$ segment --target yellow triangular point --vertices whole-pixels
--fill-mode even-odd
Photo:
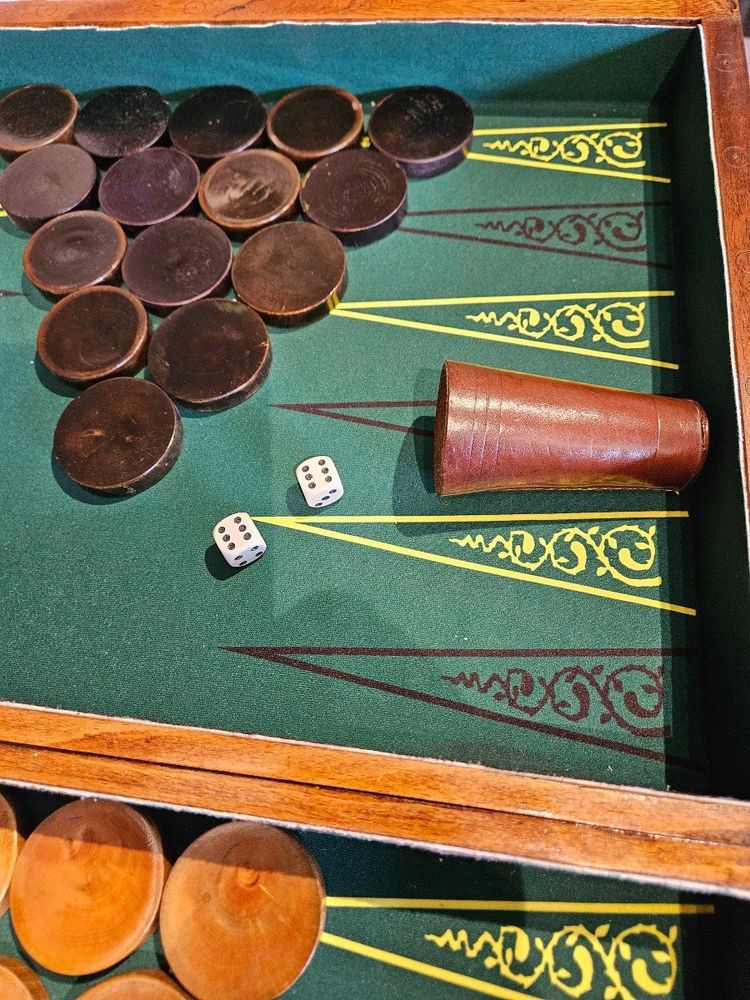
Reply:
[[[542,513],[536,512],[454,515],[311,515],[252,516],[257,521],[289,527],[289,521],[334,524],[453,524],[527,522],[549,522],[619,520],[632,520],[689,518],[689,510],[654,510],[650,511],[619,511]]]
[[[614,169],[608,169],[540,162],[513,157],[486,153],[468,152],[467,159],[476,161],[499,163],[510,165],[565,172],[601,176],[666,184],[671,184],[671,178],[662,176],[626,172]]]
[[[531,303],[544,302],[578,302],[590,300],[674,298],[674,289],[650,289],[645,290],[511,295],[442,297],[444,298],[356,301],[344,301],[335,308],[330,315],[389,326],[434,332],[474,339],[625,362],[659,368],[678,370],[679,364],[646,357],[633,356],[627,353],[607,351],[560,342],[530,339],[466,326],[461,327],[409,319],[397,316],[383,316],[380,311],[387,309],[401,309]],[[366,310],[378,310],[367,315]]]
[[[543,126],[539,127],[535,125],[519,127],[474,129],[473,135],[477,136],[524,134],[543,134],[561,132],[601,131],[627,129],[666,128],[668,123],[664,122],[627,122],[625,123],[598,123]]]
[[[405,909],[426,910],[547,913],[599,915],[603,914],[624,915],[677,916],[713,915],[716,911],[712,904],[691,904],[648,902],[644,903],[614,902],[499,900],[443,899],[372,897],[331,897],[326,898],[326,906],[330,909]]]
[[[435,563],[446,566],[478,572],[612,600],[639,605],[691,616],[697,615],[695,609],[662,601],[637,594],[624,593],[576,583],[568,580],[556,580],[498,566],[478,563],[389,543],[357,535],[352,535],[325,528],[310,522],[316,520],[291,517],[267,517],[255,516],[257,522],[268,523],[319,536]]]
[[[475,161],[497,163],[508,165],[573,173],[611,177],[615,178],[666,184],[671,184],[671,178],[662,176],[623,172],[618,170],[565,165],[554,163],[547,163],[500,155],[469,152],[466,158]]]
[[[558,302],[590,300],[618,299],[626,297],[647,298],[675,297],[675,291],[671,289],[605,291],[516,295],[470,296],[419,299],[379,300],[354,302],[344,301],[339,304],[336,311],[394,308],[403,308],[499,304],[503,303]]]
[[[469,976],[457,973],[440,967],[332,934],[324,931],[320,938],[321,943],[405,970],[478,993],[504,1000],[541,1000],[541,998]]]
[[[391,316],[380,316],[374,313],[356,312],[350,307],[346,309],[337,308],[329,315],[407,329],[416,329],[494,342],[506,343],[519,346],[606,359],[666,369],[679,370],[679,364],[643,357],[639,357],[551,342],[537,341],[481,331],[404,319]]]

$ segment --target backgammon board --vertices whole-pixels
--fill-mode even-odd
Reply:
[[[742,893],[750,887],[747,841],[748,590],[746,445],[748,272],[746,183],[750,167],[747,82],[738,21],[719,4],[664,3],[658,12],[625,1],[605,4],[595,25],[571,2],[553,25],[514,3],[396,10],[326,4],[259,12],[199,3],[158,8],[16,3],[2,11],[0,91],[44,79],[66,86],[83,102],[105,85],[140,83],[164,92],[173,107],[198,86],[248,85],[269,105],[296,86],[325,82],[356,93],[366,111],[389,89],[432,80],[465,96],[475,113],[473,141],[463,163],[441,176],[409,181],[407,212],[398,230],[383,241],[347,250],[348,286],[323,319],[296,329],[269,328],[274,361],[265,384],[243,405],[207,416],[183,407],[184,453],[167,477],[136,497],[100,497],[73,484],[50,458],[55,425],[78,390],[57,380],[35,356],[35,334],[51,303],[21,274],[27,235],[0,217],[0,322],[3,531],[0,692],[0,778],[14,783],[269,820],[329,832],[308,836],[397,866],[400,848],[341,842],[348,833],[453,852]],[[696,398],[710,415],[711,445],[703,475],[685,493],[540,491],[439,498],[433,488],[432,443],[439,374],[446,358],[619,388]],[[249,511],[269,546],[258,564],[233,573],[212,543],[211,528],[228,510]],[[294,478],[296,463],[318,454],[334,456],[347,493],[321,514],[305,506]],[[432,912],[415,933],[414,962],[458,961],[460,920],[440,921]],[[441,887],[437,859],[420,853],[431,875],[410,897],[471,898],[485,861],[447,861],[459,888]],[[598,898],[586,876],[527,873],[533,900]],[[401,955],[388,907],[364,908],[385,936],[360,939]],[[639,906],[663,899],[654,889],[617,886],[605,892]],[[336,895],[393,896],[375,880]],[[502,877],[490,894],[508,901],[527,896]],[[329,934],[354,937],[355,906]],[[326,951],[332,967],[351,958]],[[561,913],[543,923],[554,934]],[[583,936],[596,951],[594,925]]]

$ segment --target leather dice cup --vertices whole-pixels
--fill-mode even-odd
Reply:
[[[443,368],[438,397],[434,439],[435,490],[440,497],[486,491],[537,489],[651,489],[681,491],[697,477],[706,459],[709,438],[708,421],[704,409],[695,401],[583,384],[447,360]]]

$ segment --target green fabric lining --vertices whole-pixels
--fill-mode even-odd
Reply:
[[[641,493],[488,495],[441,501],[432,493],[429,430],[440,368],[446,357],[647,391],[686,392],[702,393],[694,364],[690,310],[679,305],[695,275],[674,267],[674,199],[681,185],[619,177],[604,161],[601,175],[530,167],[470,160],[445,176],[409,184],[409,214],[402,230],[382,243],[348,252],[349,284],[343,304],[407,298],[555,295],[598,310],[597,292],[618,293],[642,308],[650,348],[639,355],[680,364],[678,371],[597,356],[602,344],[585,337],[593,356],[377,323],[338,314],[300,330],[271,330],[274,358],[270,378],[253,400],[211,417],[184,412],[185,445],[175,469],[155,488],[127,501],[96,498],[68,484],[50,464],[54,424],[74,393],[34,364],[34,335],[48,303],[20,277],[24,237],[0,218],[0,287],[24,294],[0,299],[3,557],[1,698],[17,702],[470,761],[656,787],[718,788],[708,769],[699,628],[706,615],[720,616],[696,584],[695,545],[703,546],[704,514],[693,498]],[[643,174],[678,178],[694,168],[669,138],[683,112],[679,91],[662,87],[673,73],[701,74],[690,31],[627,26],[383,25],[372,26],[274,26],[270,28],[4,32],[0,86],[53,78],[83,93],[105,83],[148,82],[172,94],[208,82],[246,82],[266,95],[301,83],[330,80],[365,95],[434,75],[476,101],[478,128],[528,128],[668,121],[668,128],[643,130]],[[260,524],[269,549],[258,565],[228,577],[211,543],[211,528],[233,509],[269,517],[307,514],[292,475],[297,462],[314,453],[332,454],[342,474],[347,494],[327,515],[561,515],[559,522],[522,520],[497,527],[396,524],[330,527],[402,548],[502,568],[513,562],[457,543],[468,535],[530,531],[533,545],[565,526],[586,533],[587,568],[574,578],[555,570],[549,578],[700,610],[698,617],[449,566],[306,533],[278,524]],[[522,229],[530,215],[603,214],[622,203],[641,213],[642,249],[590,228],[578,250],[557,233],[550,251]],[[594,540],[616,525],[655,531],[657,588],[620,583],[595,554]],[[710,398],[727,428],[725,463],[713,463],[701,489],[718,489],[735,524],[742,516],[726,350],[720,346],[723,382]],[[373,309],[385,316],[482,332],[495,330],[468,306]],[[395,429],[291,409],[294,404],[390,401],[415,405],[339,410]],[[308,667],[228,652],[224,647],[318,647],[296,657]],[[694,151],[711,192],[705,111],[699,109],[692,129],[702,136]],[[714,208],[702,201],[692,224],[713,246],[717,238]],[[393,649],[511,651],[501,656],[387,655]],[[683,511],[691,518],[601,518],[605,512]],[[717,563],[699,583],[720,595],[726,549],[719,546]],[[664,689],[655,735],[645,733],[655,698],[653,676]],[[721,288],[720,259],[714,249],[710,262],[716,295]],[[486,208],[481,214],[427,215],[445,209]],[[628,691],[648,718],[625,711]],[[519,304],[553,314],[559,302]],[[676,289],[676,299],[633,294]],[[320,648],[368,648],[355,656]],[[727,333],[717,324],[712,333],[721,346]],[[735,578],[747,571],[738,554]],[[493,672],[502,679],[481,692]]]

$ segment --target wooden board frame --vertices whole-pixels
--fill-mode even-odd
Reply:
[[[750,898],[750,803],[497,770],[478,766],[131,720],[86,715],[0,703],[0,780],[17,784],[237,816],[408,843],[458,853],[505,858],[587,872],[661,882],[681,888],[721,891]],[[745,488],[750,460],[750,231],[750,209],[746,195],[750,173],[750,93],[737,3],[723,0],[599,0],[596,19],[700,24],[703,33],[729,292]],[[288,0],[269,0],[257,9],[247,0],[230,5],[220,0],[113,0],[105,6],[97,0],[33,2],[22,0],[0,8],[0,27],[118,26],[185,23],[248,24],[273,21],[462,19],[591,21],[589,0],[559,0],[553,11],[539,0],[438,0],[427,7],[421,0],[353,0],[302,0],[291,9]]]
[[[750,803],[497,770],[485,767],[298,742],[8,705],[0,706],[0,779],[18,784],[259,819],[345,834],[404,842],[467,855],[504,858],[585,872],[656,881],[683,889],[716,890],[750,898]]]
[[[339,0],[265,0],[261,3],[244,0],[110,0],[105,5],[99,0],[18,0],[3,5],[0,15],[2,26],[45,27],[93,25],[111,27],[151,24],[248,24],[287,21],[450,20],[607,21],[620,20],[647,24],[657,22],[698,22],[701,18],[716,17],[739,18],[739,0],[595,0],[596,16],[592,18],[592,4],[583,0],[558,0],[553,5],[545,0],[351,0],[345,3]]]

